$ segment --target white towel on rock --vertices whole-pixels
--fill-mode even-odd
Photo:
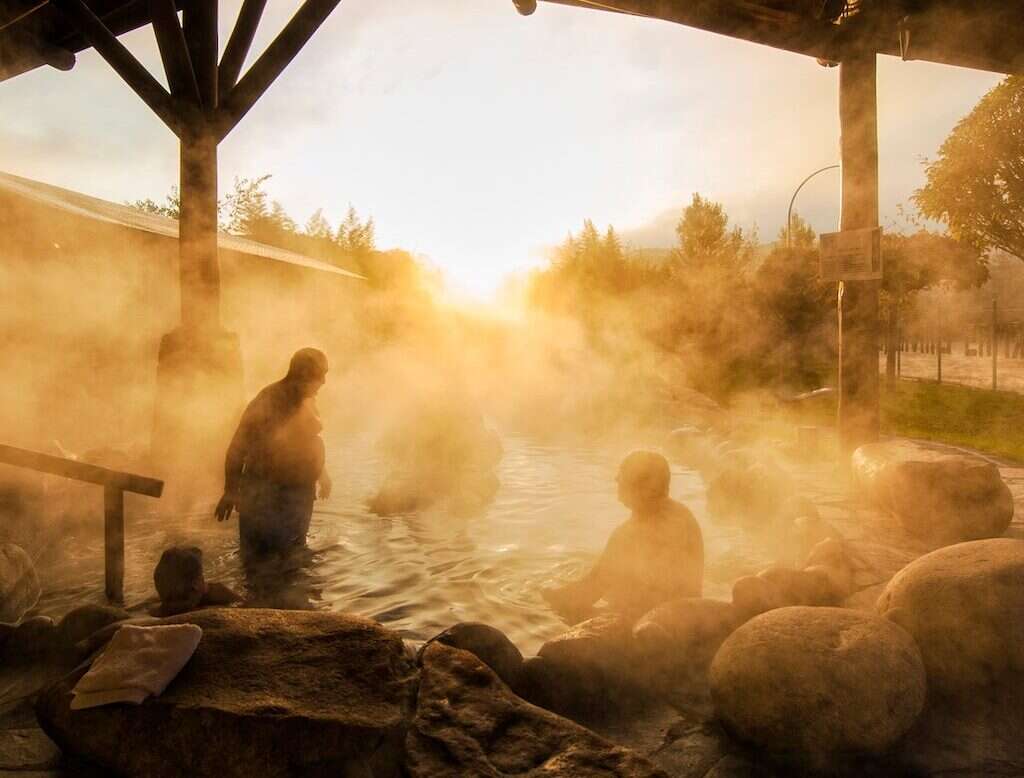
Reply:
[[[118,702],[140,703],[148,696],[161,694],[194,654],[202,635],[201,627],[193,624],[176,625],[138,626],[126,625],[117,630],[105,649],[74,687],[71,709],[83,709]]]

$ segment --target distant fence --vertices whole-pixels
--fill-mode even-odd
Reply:
[[[994,301],[990,312],[985,316],[976,315],[955,333],[939,318],[932,334],[917,328],[915,332],[902,333],[897,323],[895,337],[886,338],[882,345],[881,369],[883,374],[894,373],[896,378],[933,381],[1024,393],[1024,308],[1002,308]],[[887,352],[893,343],[892,356]]]

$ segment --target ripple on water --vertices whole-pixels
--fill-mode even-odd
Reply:
[[[309,536],[310,553],[299,565],[246,574],[238,553],[236,518],[219,524],[212,517],[212,504],[189,515],[171,517],[154,513],[129,516],[126,543],[126,598],[130,604],[153,596],[152,571],[163,548],[178,542],[203,548],[208,579],[223,581],[263,604],[280,607],[318,608],[359,613],[381,621],[409,637],[426,638],[460,620],[486,621],[503,630],[527,655],[565,628],[540,597],[543,586],[579,577],[594,561],[612,529],[626,517],[626,510],[616,502],[614,477],[620,453],[593,448],[541,445],[519,436],[508,436],[499,473],[502,488],[485,514],[468,520],[438,512],[383,518],[368,513],[363,504],[381,478],[380,463],[361,442],[333,449],[335,491],[330,501],[317,504]],[[703,482],[692,472],[674,469],[672,495],[690,506],[704,530],[706,550],[705,596],[728,597],[732,579],[762,566],[768,559],[747,534],[707,522]],[[40,567],[45,588],[39,611],[56,617],[82,602],[102,601],[103,534],[96,530],[67,536]]]

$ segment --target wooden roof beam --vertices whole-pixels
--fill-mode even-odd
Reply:
[[[232,90],[222,99],[217,120],[219,138],[223,139],[251,109],[269,87],[290,63],[338,4],[341,0],[306,0],[279,34]]]
[[[149,0],[149,4],[153,28],[170,89],[172,95],[191,102],[197,106],[202,105],[199,88],[181,26],[179,22],[174,0]]]
[[[259,25],[267,0],[244,0],[235,25],[230,36],[219,65],[219,93],[225,96],[235,87]]]
[[[51,4],[58,9],[75,25],[98,52],[118,74],[172,131],[179,132],[179,119],[171,96],[162,86],[117,39],[97,16],[80,0],[50,0]]]

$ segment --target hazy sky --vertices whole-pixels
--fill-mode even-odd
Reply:
[[[589,217],[602,226],[612,223],[637,245],[671,245],[677,214],[695,190],[722,202],[735,223],[757,227],[763,240],[775,239],[793,190],[805,174],[838,160],[838,69],[822,68],[813,60],[663,22],[543,4],[531,18],[519,17],[509,0],[345,0],[286,72],[220,147],[222,189],[236,177],[273,173],[268,190],[300,224],[319,206],[335,225],[350,204],[376,220],[379,245],[403,247],[428,257],[457,289],[479,294],[495,289],[506,274],[537,265],[544,250]],[[162,197],[178,179],[175,138],[91,51],[67,74],[45,68],[0,84],[0,169],[116,201]],[[991,74],[882,57],[879,72],[880,149],[883,227],[898,218],[897,209],[922,181],[921,158],[933,155],[950,129],[999,78]],[[797,207],[820,232],[837,228],[838,172],[820,175],[801,192]],[[272,0],[250,59],[264,47],[299,3],[292,0]],[[147,27],[121,39],[163,80],[151,30]],[[226,39],[239,2],[222,1],[222,42]]]

